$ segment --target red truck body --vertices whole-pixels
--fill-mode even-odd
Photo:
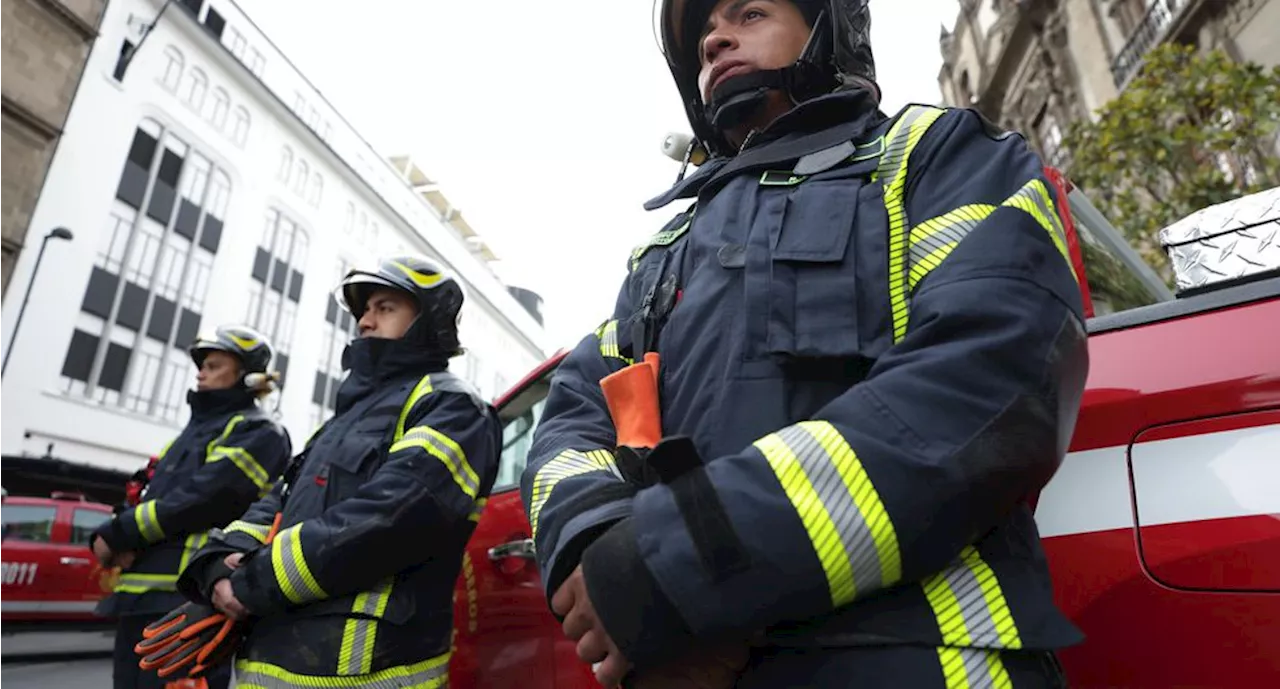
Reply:
[[[1093,317],[1098,295],[1082,280],[1089,318],[1091,368],[1073,441],[1063,466],[1039,497],[1036,514],[1060,606],[1085,632],[1087,641],[1060,654],[1072,687],[1273,687],[1280,676],[1280,343],[1280,271],[1245,282],[1195,294],[1154,296],[1150,305]],[[552,376],[566,352],[561,350],[497,401],[505,424],[502,474],[467,550],[455,597],[456,635],[450,682],[455,689],[496,689],[502,687],[589,689],[599,686],[549,611],[542,592],[518,482]],[[1084,277],[1096,267],[1086,265],[1077,230],[1119,237],[1076,190],[1061,205],[1077,270]],[[1062,195],[1071,187],[1050,171]]]
[[[89,539],[94,530],[113,515],[111,506],[87,501],[82,496],[54,493],[51,498],[10,496],[3,497],[3,594],[0,606],[6,631],[32,623],[86,623],[103,621],[93,611],[99,601],[112,591],[118,571],[104,569],[95,561],[89,548]]]

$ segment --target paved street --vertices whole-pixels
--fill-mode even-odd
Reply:
[[[94,659],[33,663],[27,662],[13,663],[6,659],[0,666],[0,681],[6,689],[102,689],[111,687],[111,662],[109,658],[98,658]]]

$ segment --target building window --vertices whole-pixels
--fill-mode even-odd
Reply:
[[[210,7],[207,12],[203,22],[207,31],[216,38],[221,39],[226,25],[225,19],[214,8]]]
[[[284,146],[281,152],[280,166],[277,173],[277,180],[287,185],[293,165],[293,153],[290,147]]]
[[[187,74],[187,78],[182,91],[182,97],[192,108],[198,111],[202,109],[206,92],[207,84],[207,78],[204,72],[198,68],[194,68]]]
[[[250,116],[246,108],[242,106],[238,106],[235,111],[234,126],[232,136],[233,142],[240,146],[246,145],[250,124]]]
[[[318,426],[335,411],[338,388],[343,379],[342,354],[347,344],[356,336],[358,329],[356,320],[332,298],[325,303],[325,322],[321,329],[320,356],[314,382],[311,410],[313,427]],[[349,261],[339,258],[336,263],[333,284],[338,283],[353,266]]]
[[[184,70],[184,59],[182,54],[175,46],[168,46],[164,52],[166,63],[165,70],[162,77],[162,85],[168,90],[172,92],[176,92]]]
[[[122,170],[116,194],[99,239],[99,246],[60,376],[65,392],[176,422],[190,381],[190,361],[185,351],[200,326],[210,271],[220,242],[230,189],[230,177],[208,158],[154,120],[145,118],[137,127]]]
[[[256,49],[252,49],[250,60],[248,66],[250,71],[256,76],[260,78],[262,77],[265,65],[265,60],[261,52]]]
[[[243,61],[247,46],[247,42],[244,35],[232,27],[227,44],[230,51],[237,59]]]
[[[251,271],[250,298],[246,320],[274,342],[276,353],[276,369],[284,376],[287,372],[294,332],[297,305],[300,298],[308,249],[308,236],[299,224],[275,208],[271,208],[265,213],[262,235]]]
[[[1048,112],[1047,103],[1041,110],[1033,124],[1045,162],[1052,167],[1060,168],[1064,162],[1064,150],[1062,144],[1063,135],[1059,126],[1052,114]]]
[[[225,127],[229,108],[229,96],[223,88],[219,87],[214,90],[212,105],[209,115],[209,120],[216,129],[221,130]]]
[[[310,187],[308,188],[309,196],[308,200],[314,207],[319,207],[323,193],[324,182],[322,177],[318,171],[312,174]]]
[[[294,192],[300,196],[305,195],[305,189],[309,179],[309,166],[300,156],[295,162],[293,185]]]

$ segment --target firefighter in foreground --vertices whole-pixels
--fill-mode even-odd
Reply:
[[[1067,255],[1052,187],[1022,137],[998,131],[974,111],[912,106],[889,118],[879,110],[865,0],[666,0],[661,14],[663,47],[699,144],[700,169],[645,207],[697,199],[632,255],[613,318],[568,355],[555,378],[521,483],[551,607],[604,686],[626,686],[873,687],[1058,686],[1062,681],[1052,649],[1079,642],[1080,633],[1054,606],[1047,568],[1028,501],[1055,473],[1069,444],[1088,367],[1082,300]]]
[[[115,591],[99,607],[98,614],[119,619],[115,645],[113,677],[115,689],[140,689],[163,686],[154,672],[141,671],[133,648],[142,638],[143,629],[183,601],[175,587],[181,571],[193,553],[205,543],[207,531],[230,524],[270,488],[286,466],[292,450],[288,432],[259,407],[258,400],[273,389],[274,379],[269,370],[273,349],[260,333],[241,325],[227,325],[193,342],[189,352],[198,369],[196,390],[187,393],[192,416],[180,435],[161,453],[138,504],[121,512],[97,529],[91,541],[92,551],[104,567],[120,566],[124,569]],[[210,688],[227,687],[229,671],[209,676]]]
[[[334,295],[358,320],[360,335],[343,353],[349,374],[338,391],[336,415],[317,430],[272,492],[226,529],[196,556],[181,583],[182,591],[195,601],[208,602],[233,621],[253,622],[236,654],[236,684],[267,687],[322,686],[435,687],[446,678],[452,627],[452,594],[464,549],[496,476],[502,436],[496,413],[467,383],[447,371],[450,358],[460,354],[457,325],[464,294],[455,279],[427,260],[410,256],[384,260],[372,271],[352,270]],[[235,634],[210,643],[235,643]]]

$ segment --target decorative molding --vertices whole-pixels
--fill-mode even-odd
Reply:
[[[42,136],[47,140],[55,140],[62,132],[61,127],[47,120],[7,94],[2,94],[0,98],[0,110],[7,118],[11,118],[19,122],[25,127]]]

